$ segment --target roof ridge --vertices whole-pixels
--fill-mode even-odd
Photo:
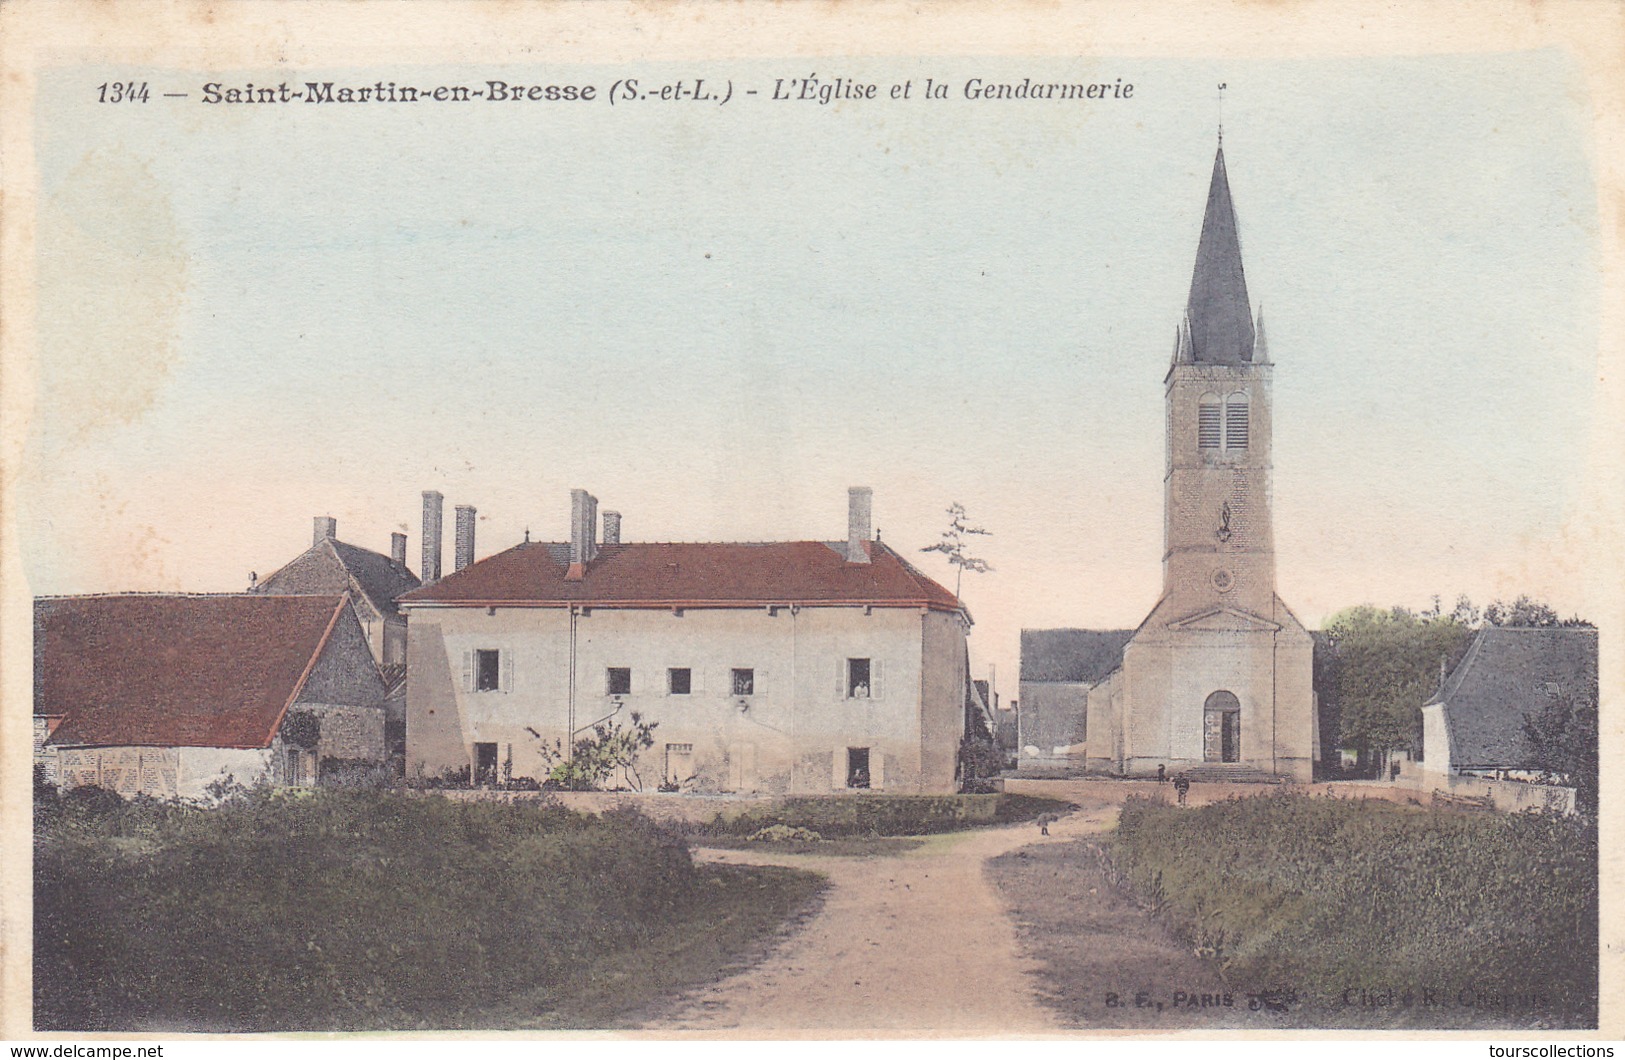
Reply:
[[[275,739],[277,733],[288,711],[297,701],[324,652],[333,632],[349,603],[347,598],[341,597],[332,612],[322,634],[276,718],[270,727],[267,736],[266,745],[270,745]]]
[[[1491,631],[1502,627],[1486,626],[1478,630],[1467,650],[1458,664],[1449,674],[1440,690],[1427,703],[1444,703],[1454,696],[1459,690],[1471,668],[1476,662],[1483,644]]]
[[[34,601],[136,598],[152,599],[157,598],[200,599],[237,598],[261,600],[340,598],[344,593],[318,593],[274,594],[252,591],[184,591],[154,590],[132,590],[69,594],[43,594],[33,597]]]
[[[1560,632],[1587,632],[1595,634],[1598,629],[1593,625],[1506,626],[1490,624],[1483,627],[1484,630],[1493,630],[1507,632],[1539,632],[1543,633]]]

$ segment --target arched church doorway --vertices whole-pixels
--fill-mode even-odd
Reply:
[[[1213,693],[1206,699],[1204,707],[1204,760],[1212,762],[1240,762],[1240,706],[1238,698],[1230,691],[1221,690]]]

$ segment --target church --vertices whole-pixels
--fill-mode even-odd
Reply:
[[[1165,379],[1166,441],[1163,582],[1159,601],[1133,631],[1029,630],[1022,634],[1022,690],[1024,745],[1076,762],[1081,755],[1089,771],[1123,776],[1181,772],[1212,778],[1309,781],[1318,752],[1312,636],[1277,594],[1272,516],[1272,374],[1262,318],[1252,315],[1221,141],[1215,159],[1189,295]]]

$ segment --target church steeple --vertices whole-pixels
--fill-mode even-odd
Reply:
[[[1227,178],[1221,141],[1216,155],[1186,313],[1186,321],[1190,337],[1190,360],[1200,363],[1236,364],[1251,363],[1254,355],[1255,334],[1244,275],[1235,216]]]

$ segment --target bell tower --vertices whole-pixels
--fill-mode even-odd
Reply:
[[[1221,142],[1216,155],[1187,306],[1177,331],[1172,363],[1165,379],[1167,444],[1162,598],[1180,613],[1223,607],[1266,616],[1274,609],[1275,575],[1271,504],[1271,374],[1261,317],[1255,322],[1251,312]]]
[[[1272,508],[1272,372],[1261,319],[1252,315],[1221,141],[1215,157],[1189,295],[1165,379],[1166,441],[1163,588],[1156,606],[1125,645],[1121,671],[1089,693],[1088,754],[1092,768],[1128,775],[1148,775],[1158,767],[1216,779],[1311,778],[1316,749],[1311,636],[1277,595]]]

